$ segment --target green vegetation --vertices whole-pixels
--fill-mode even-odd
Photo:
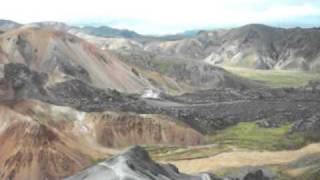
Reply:
[[[236,147],[254,150],[269,150],[274,151],[279,150],[296,149],[301,147],[305,145],[308,141],[305,137],[300,134],[296,133],[290,134],[287,133],[290,125],[286,124],[281,126],[277,128],[262,128],[258,126],[255,122],[243,122],[228,128],[224,130],[218,132],[212,135],[207,136],[207,145],[191,147],[186,146],[154,145],[145,145],[144,147],[150,154],[153,159],[160,160],[170,161],[174,160],[191,159],[203,158],[213,156],[223,152],[231,151],[233,147]]]
[[[284,125],[278,128],[262,128],[258,126],[255,122],[243,122],[236,125],[219,132],[209,137],[209,142],[213,143],[217,143],[225,145],[231,145],[239,147],[248,149],[267,150],[274,150],[291,149],[295,148],[302,147],[306,142],[305,138],[299,134],[292,134],[288,135],[287,133],[290,125]]]
[[[204,146],[194,147],[176,146],[156,145],[147,145],[143,147],[150,153],[150,154],[153,159],[157,160],[172,161],[177,160],[196,159],[208,157],[216,155],[223,152],[231,151],[230,147],[219,145],[214,145]]]
[[[320,75],[316,73],[309,73],[300,71],[278,70],[261,70],[245,68],[231,67],[227,66],[223,66],[225,69],[237,75],[253,80],[261,82],[268,86],[273,87],[285,87],[300,86],[304,85],[309,81],[320,77]]]

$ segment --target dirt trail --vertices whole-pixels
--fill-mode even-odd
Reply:
[[[298,159],[306,155],[314,153],[320,152],[320,143],[315,144],[311,144],[304,147],[298,150],[286,151],[277,151],[273,152],[269,151],[245,151],[237,150],[232,152],[228,152],[222,153],[212,157],[201,159],[187,160],[175,161],[169,162],[177,166],[180,171],[188,173],[193,173],[207,171],[214,171],[223,168],[231,167],[254,166],[266,165],[275,164],[282,164],[290,162]]]

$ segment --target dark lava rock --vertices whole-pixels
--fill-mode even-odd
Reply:
[[[262,170],[256,170],[258,171],[248,173],[244,178],[243,180],[270,180],[270,178],[266,176],[265,176]]]
[[[299,132],[311,139],[318,140],[320,139],[320,114],[317,114],[305,120],[300,120],[294,123],[289,131],[289,132],[293,133],[294,132]]]
[[[13,90],[15,95],[14,100],[25,98],[38,96],[46,94],[45,93],[45,91],[43,87],[47,80],[48,80],[48,76],[44,73],[38,73],[31,70],[25,65],[23,64],[15,64],[11,63],[9,64],[5,64],[4,69],[4,80],[7,87],[9,89]]]
[[[272,121],[265,119],[261,120],[260,120],[256,122],[257,125],[262,128],[275,128],[279,127],[279,123],[275,121]]]
[[[219,89],[196,92],[175,97],[166,96],[156,100],[146,98],[142,98],[138,95],[133,95],[121,93],[115,90],[103,90],[93,86],[87,81],[83,81],[76,78],[57,83],[50,86],[46,84],[48,79],[46,74],[34,71],[25,65],[11,63],[4,66],[4,81],[8,88],[13,92],[15,100],[20,99],[35,99],[56,105],[69,106],[81,111],[90,112],[112,111],[133,112],[143,114],[164,114],[184,122],[196,130],[204,134],[212,133],[243,121],[255,121],[263,119],[269,120],[259,124],[265,127],[272,127],[284,122],[294,122],[301,119],[308,119],[320,111],[320,94],[303,88],[251,89]]]
[[[314,92],[320,92],[320,80],[313,80],[309,81],[309,83],[304,87],[308,90],[310,90]]]
[[[48,90],[52,95],[51,102],[55,104],[65,105],[73,107],[82,111],[90,112],[95,111],[102,111],[107,109],[116,111],[121,109],[121,106],[125,105],[131,102],[137,100],[135,99],[120,93],[115,90],[104,90],[96,88],[80,80],[74,79],[75,80],[70,80],[60,83],[58,83],[48,88]]]
[[[199,175],[187,175],[179,172],[177,168],[170,164],[162,164],[152,161],[147,152],[142,148],[138,146],[133,146],[135,147],[130,148],[122,153],[104,161],[98,164],[88,168],[72,176],[65,179],[66,180],[223,180],[211,174],[204,173]]]

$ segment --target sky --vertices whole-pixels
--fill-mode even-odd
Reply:
[[[1,2],[0,11],[0,19],[7,19],[16,21],[22,23],[26,23],[42,21],[59,21],[75,25],[105,25],[117,28],[134,30],[142,34],[171,34],[191,30],[217,28],[226,28],[239,26],[252,23],[261,23],[274,26],[289,27],[298,26],[307,27],[320,26],[320,0],[218,0],[118,0],[5,0]]]

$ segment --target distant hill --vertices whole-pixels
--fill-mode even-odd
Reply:
[[[5,31],[13,29],[21,26],[20,24],[13,21],[7,20],[1,20],[0,18],[0,31]]]
[[[197,60],[204,61],[211,64],[218,65],[224,65],[257,69],[295,69],[316,72],[320,72],[320,28],[292,28],[288,29],[272,27],[259,24],[252,24],[231,29],[223,29],[208,31],[200,31],[195,35],[188,35],[182,34],[162,36],[155,38],[149,38],[145,41],[146,37],[127,40],[129,38],[120,37],[124,39],[119,49],[115,48],[114,41],[98,41],[106,47],[112,47],[114,51],[122,52],[124,45],[127,52],[131,50],[136,51],[137,48],[143,51],[163,56],[193,60]],[[91,42],[95,42],[94,38],[91,38]]]
[[[86,26],[79,29],[81,30],[85,33],[92,35],[104,37],[116,37],[133,38],[140,38],[143,36],[133,31],[128,30],[124,29],[117,29],[105,26],[96,27],[90,26]]]
[[[239,28],[235,28],[227,30],[222,30],[204,31],[200,33],[195,37],[187,38],[172,42],[158,42],[145,45],[144,49],[153,52],[164,54],[170,56],[183,57],[181,58],[200,60],[213,64],[220,64],[232,66],[253,68],[260,69],[296,69],[320,72],[320,28],[298,28],[286,29],[278,28],[257,24],[251,24]]]

